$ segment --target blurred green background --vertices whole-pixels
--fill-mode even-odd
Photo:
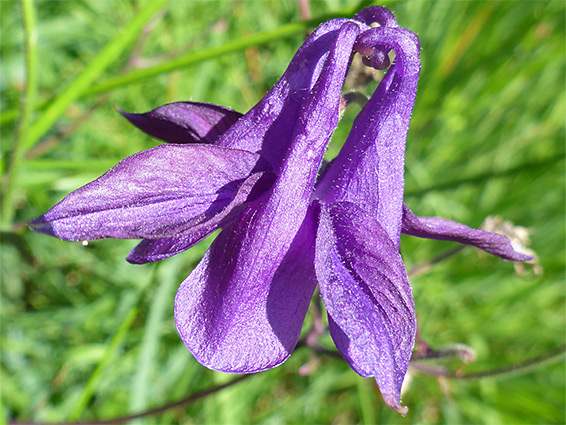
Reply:
[[[210,240],[180,255],[157,264],[134,266],[123,260],[136,241],[102,240],[83,246],[27,231],[26,224],[73,190],[96,177],[124,157],[159,143],[136,130],[115,112],[113,104],[131,112],[143,112],[170,101],[190,100],[217,103],[245,112],[278,80],[309,29],[295,1],[170,1],[165,8],[142,1],[36,1],[33,5],[36,21],[36,86],[28,87],[36,107],[23,120],[18,109],[26,87],[22,3],[3,0],[0,4],[2,174],[9,194],[3,200],[1,263],[1,417],[49,422],[112,418],[156,407],[202,389],[229,381],[232,376],[207,370],[193,359],[174,330],[173,301],[177,286],[198,262]],[[435,348],[461,342],[476,350],[477,361],[464,367],[467,373],[521,362],[562,346],[565,338],[565,2],[386,1],[400,23],[421,37],[422,73],[407,145],[406,172],[406,202],[418,215],[438,215],[477,227],[492,214],[533,230],[531,248],[538,254],[542,275],[528,266],[519,274],[512,265],[468,248],[412,279],[421,337]],[[405,419],[383,405],[373,380],[358,377],[343,360],[299,348],[285,364],[193,404],[136,423],[198,424],[286,423],[501,424],[565,424],[565,371],[563,361],[517,376],[474,380],[441,379],[411,371],[403,401],[410,409]],[[403,237],[402,252],[408,269],[452,248],[454,244]],[[355,1],[310,1],[310,17],[351,16],[361,4]],[[338,150],[359,108],[347,112],[333,138],[330,155]],[[8,156],[19,133],[16,167],[9,171]],[[459,360],[428,362],[456,369]],[[304,377],[296,372],[308,361],[311,372]],[[330,337],[324,336],[323,346],[333,348]],[[141,80],[148,67],[156,75]],[[377,84],[371,81],[364,89],[369,94]]]

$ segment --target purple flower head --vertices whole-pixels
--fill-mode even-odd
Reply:
[[[403,203],[404,148],[420,73],[419,42],[412,32],[398,27],[393,15],[385,8],[370,6],[351,19],[335,19],[322,24],[299,49],[283,76],[267,95],[245,115],[220,106],[188,102],[168,104],[144,114],[120,113],[141,130],[168,143],[126,158],[101,177],[68,195],[48,212],[31,223],[31,229],[66,240],[79,241],[112,237],[143,239],[127,258],[132,264],[157,261],[186,250],[218,228],[223,229],[195,269],[180,286],[175,301],[175,322],[182,340],[200,363],[214,370],[235,373],[252,373],[275,367],[287,359],[296,345],[310,300],[317,284],[327,311],[330,331],[338,350],[355,371],[365,377],[374,376],[387,405],[402,413],[407,409],[400,406],[400,390],[414,343],[416,324],[411,289],[399,251],[400,234],[462,242],[512,261],[529,259],[513,250],[508,238],[438,218],[417,218]],[[358,116],[342,150],[321,176],[317,176],[327,144],[338,122],[342,86],[354,52],[361,53],[367,65],[388,71]],[[395,52],[395,62],[390,65],[389,52]]]

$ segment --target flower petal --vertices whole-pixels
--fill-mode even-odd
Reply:
[[[320,25],[309,37],[294,56],[287,69],[280,79],[261,101],[227,131],[216,143],[220,146],[242,149],[259,153],[272,165],[273,169],[277,172],[291,145],[297,121],[304,110],[314,86],[319,79],[330,51],[334,46],[337,34],[342,25],[348,23],[362,29],[370,28],[363,24],[344,19],[334,19]],[[350,49],[347,56],[351,55],[351,45],[345,45],[345,49]]]
[[[161,106],[149,112],[138,114],[125,112],[117,108],[119,112],[135,126],[149,135],[169,143],[212,143],[243,115],[228,108],[212,104],[191,102],[176,102]]]
[[[188,249],[209,235],[241,212],[243,208],[271,187],[274,181],[275,177],[271,172],[261,172],[253,174],[244,181],[234,194],[229,204],[222,210],[215,214],[207,221],[184,231],[182,236],[158,239],[145,239],[133,249],[127,257],[127,261],[134,264],[144,264],[150,262],[158,261],[175,255]]]
[[[205,223],[229,205],[234,193],[250,173],[267,169],[268,165],[255,153],[206,145],[179,145],[167,144],[143,151],[123,160],[101,177],[68,195],[44,215],[30,223],[33,230],[67,240],[79,241],[111,237],[116,238],[143,238],[154,239],[178,236],[190,228]]]
[[[126,260],[133,264],[144,264],[159,261],[170,257],[185,251],[204,239],[214,231],[207,228],[201,228],[198,232],[192,231],[191,233],[178,237],[164,238],[152,240],[153,239],[144,239],[130,252]]]
[[[399,26],[392,12],[386,8],[381,6],[370,6],[361,10],[355,15],[353,19],[364,23],[370,26],[375,23],[382,27],[390,27],[394,28]],[[368,65],[380,70],[385,69],[390,66],[390,59],[387,51],[379,50],[373,53],[370,61],[366,56],[362,60]]]
[[[499,234],[471,228],[457,222],[437,217],[418,217],[414,215],[406,205],[403,205],[403,212],[402,233],[413,236],[424,238],[458,242],[463,244],[470,245],[497,256],[508,261],[526,261],[533,258],[516,250],[509,239],[505,236]]]
[[[411,290],[405,268],[398,250],[376,218],[350,203],[327,205],[321,203],[320,220],[316,239],[315,270],[322,298],[329,317],[331,335],[339,351],[354,370],[365,378],[374,375],[384,399],[389,406],[399,411],[404,412],[399,403],[401,387],[410,359],[416,331],[416,321]]]
[[[360,10],[356,15],[352,18],[357,21],[362,22],[369,26],[374,23],[378,24],[382,27],[398,27],[396,19],[391,11],[386,8],[382,6],[370,6]]]
[[[175,302],[175,320],[179,334],[188,348],[200,363],[214,370],[235,373],[252,373],[272,368],[284,362],[292,352],[298,340],[306,312],[316,284],[313,273],[314,241],[314,220],[312,214],[308,215],[282,259],[273,259],[278,253],[273,253],[269,244],[256,260],[255,267],[246,268],[247,279],[242,278],[242,261],[232,261],[239,254],[250,248],[251,241],[247,237],[249,226],[253,225],[256,209],[250,208],[238,220],[221,232],[197,267],[179,288]],[[265,278],[269,270],[273,268],[272,277]]]
[[[309,207],[317,172],[327,144],[337,124],[341,92],[353,45],[359,32],[358,24],[347,22],[332,34],[333,42],[316,83],[301,108],[301,113],[293,123],[289,150],[276,181],[271,190],[256,201],[239,217],[219,235],[202,261],[180,287],[176,301],[176,322],[180,335],[189,349],[202,364],[215,370],[247,373],[271,368],[283,362],[295,346],[314,285],[312,259],[313,255],[314,223]]]
[[[328,203],[343,201],[353,202],[365,208],[371,214],[375,215],[394,243],[399,245],[402,211],[404,172],[404,156],[405,142],[415,98],[420,68],[418,39],[409,31],[399,28],[380,27],[371,29],[361,34],[356,43],[357,49],[369,57],[383,51],[394,50],[396,54],[396,63],[390,68],[373,95],[356,118],[349,136],[342,149],[319,182],[316,196]]]

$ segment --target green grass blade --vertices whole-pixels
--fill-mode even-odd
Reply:
[[[514,176],[521,173],[531,173],[537,170],[545,170],[561,162],[565,157],[563,152],[537,161],[528,161],[507,169],[501,170],[495,170],[487,171],[483,173],[479,173],[474,176],[467,177],[455,178],[449,181],[435,184],[431,186],[417,189],[409,187],[405,190],[404,197],[413,197],[422,196],[428,193],[448,190],[457,188],[464,185],[476,185],[484,183],[492,179]]]
[[[129,311],[117,330],[115,334],[106,349],[102,359],[90,377],[82,393],[80,398],[71,414],[69,419],[73,421],[77,420],[82,414],[90,400],[95,390],[97,385],[102,377],[102,374],[106,366],[115,356],[118,349],[126,337],[129,330],[138,313],[138,307],[134,306]]]
[[[7,124],[16,120],[20,114],[20,112],[17,108],[13,108],[1,113],[0,116],[0,126],[3,125]],[[40,105],[44,107],[45,104]]]
[[[219,56],[244,50],[250,47],[256,47],[297,35],[329,19],[340,17],[350,17],[359,9],[355,7],[323,15],[307,21],[300,21],[287,24],[273,30],[260,33],[231,42],[218,47],[181,56],[151,67],[135,70],[123,75],[110,78],[85,90],[79,96],[99,94],[104,92],[149,78],[193,65]],[[17,110],[8,110],[0,114],[0,124],[6,124],[17,118]],[[46,102],[37,106],[38,110],[45,108],[51,102]]]
[[[3,227],[11,223],[14,215],[13,200],[15,182],[23,155],[25,146],[23,144],[28,137],[28,130],[30,125],[34,107],[36,103],[38,81],[37,76],[38,67],[36,17],[33,0],[21,0],[24,26],[24,32],[26,59],[26,82],[24,98],[21,104],[21,119],[12,152],[5,184],[4,189],[4,193],[1,212],[2,212],[1,223]]]
[[[356,382],[359,404],[360,415],[361,417],[360,423],[367,425],[375,424],[379,422],[377,419],[376,410],[378,406],[374,403],[375,395],[375,384],[372,379],[366,379],[357,377]]]
[[[47,132],[70,104],[84,93],[93,82],[108,66],[118,59],[125,49],[134,42],[140,32],[150,18],[168,2],[168,0],[152,0],[147,3],[127,26],[107,44],[104,48],[80,74],[48,107],[43,114],[31,128],[24,143],[24,148],[28,149],[34,146],[37,141]]]
[[[151,379],[156,371],[155,366],[158,362],[156,356],[161,335],[162,324],[166,321],[170,320],[170,314],[167,313],[167,309],[173,297],[174,289],[178,284],[176,277],[183,263],[182,258],[176,257],[161,267],[157,275],[158,288],[152,299],[144,334],[142,339],[137,372],[132,382],[130,401],[130,410],[133,412],[138,412],[148,408],[148,388],[152,387]]]
[[[188,54],[162,63],[148,68],[136,70],[124,75],[111,78],[93,87],[85,92],[85,94],[96,94],[104,92],[165,73],[192,65],[227,54],[242,51],[250,47],[254,47],[261,46],[276,41],[291,37],[317,25],[321,22],[329,19],[333,17],[348,16],[352,14],[352,10],[348,10],[341,13],[334,13],[330,15],[325,15],[313,20],[305,21],[299,21],[284,25],[274,30],[259,33],[230,42],[218,47]]]
[[[6,410],[4,406],[4,402],[0,397],[0,425],[5,425],[7,422],[6,414]]]
[[[104,172],[116,165],[116,164],[124,158],[118,158],[114,159],[83,159],[79,161],[74,161],[54,159],[33,159],[27,160],[22,165],[23,168],[30,171],[68,171],[77,172],[87,170]]]
[[[80,418],[87,406],[100,382],[103,377],[103,373],[107,367],[116,357],[117,352],[128,336],[131,327],[139,312],[140,307],[151,284],[154,280],[156,271],[158,267],[154,266],[136,291],[127,295],[124,300],[123,309],[118,311],[124,311],[127,313],[118,313],[124,317],[114,335],[106,348],[101,360],[91,375],[82,392],[75,407],[69,416],[69,421],[75,421]]]

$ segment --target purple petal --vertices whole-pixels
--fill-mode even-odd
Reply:
[[[317,197],[329,203],[345,201],[363,205],[370,215],[375,215],[394,243],[398,246],[400,234],[402,211],[404,172],[404,152],[407,133],[415,98],[420,67],[418,42],[412,32],[399,28],[380,27],[369,30],[361,34],[356,44],[358,50],[369,56],[376,52],[394,50],[396,54],[396,63],[390,68],[373,95],[355,120],[350,134],[341,151],[318,184]]]
[[[370,28],[363,24],[344,19],[335,19],[324,23],[315,30],[297,52],[282,77],[260,102],[247,113],[222,136],[218,140],[217,145],[247,150],[260,153],[272,166],[274,170],[278,170],[290,147],[297,120],[304,110],[315,84],[324,70],[324,65],[330,51],[333,47],[342,25],[348,23],[362,29]],[[344,49],[350,49],[347,55],[351,54],[351,45],[345,45]]]
[[[353,19],[364,23],[368,25],[375,23],[382,27],[389,27],[393,28],[398,27],[397,21],[391,11],[384,7],[380,6],[371,6],[361,10],[355,15]],[[363,59],[366,64],[380,70],[388,68],[390,65],[390,60],[387,51],[381,50],[377,50],[372,55],[370,61],[365,56]]]
[[[386,8],[381,6],[370,6],[361,10],[355,15],[353,19],[364,23],[369,26],[374,23],[378,24],[382,27],[399,27],[393,13]]]
[[[162,260],[183,252],[198,243],[212,233],[215,229],[202,228],[197,232],[193,231],[190,233],[180,237],[165,238],[152,240],[150,239],[144,239],[130,252],[126,260],[133,264],[144,264]]]
[[[123,160],[101,177],[70,194],[45,214],[30,223],[33,230],[67,240],[79,241],[111,237],[116,238],[143,238],[154,239],[178,236],[192,227],[205,223],[229,205],[234,193],[250,173],[270,167],[255,153],[206,145],[167,145],[159,146],[136,154]]]
[[[274,175],[269,172],[262,172],[253,174],[244,181],[234,194],[229,204],[205,222],[186,230],[182,236],[152,240],[147,238],[141,242],[131,251],[127,258],[127,261],[134,264],[143,264],[161,260],[173,256],[190,248],[239,214],[243,208],[271,187],[274,181]]]
[[[200,363],[214,370],[233,373],[252,373],[272,368],[284,362],[292,352],[298,340],[306,312],[316,284],[313,273],[314,239],[314,220],[312,214],[308,215],[286,251],[282,252],[267,242],[265,250],[247,257],[253,264],[247,264],[241,254],[250,249],[256,249],[255,244],[247,237],[257,209],[251,208],[236,222],[221,232],[197,267],[179,288],[175,302],[175,320],[179,334],[188,348]]]
[[[338,350],[355,371],[365,377],[374,376],[385,401],[391,407],[401,412],[407,411],[399,405],[401,387],[410,359],[416,331],[416,321],[411,290],[403,262],[395,245],[375,218],[349,202],[330,205],[321,204],[320,220],[316,241],[315,270],[322,298],[329,317],[330,331]]]
[[[511,242],[508,238],[502,235],[481,230],[473,229],[457,222],[437,217],[418,217],[413,214],[406,205],[403,205],[403,212],[402,233],[413,236],[424,238],[457,242],[468,245],[471,245],[508,261],[526,261],[533,258],[517,251],[516,251]]]
[[[125,112],[117,108],[119,112],[135,126],[149,135],[169,143],[212,143],[243,115],[227,108],[212,104],[191,102],[177,102],[164,105],[146,113],[137,114]]]
[[[358,26],[348,21],[333,37],[334,41],[320,74],[301,110],[301,114],[293,123],[289,152],[273,188],[261,197],[219,235],[201,262],[180,287],[176,301],[176,321],[179,332],[186,345],[201,363],[215,370],[247,373],[267,369],[283,362],[290,354],[299,336],[301,326],[314,286],[312,259],[313,255],[314,225],[309,209],[315,178],[327,144],[337,123],[341,91],[354,42],[359,32]]]

